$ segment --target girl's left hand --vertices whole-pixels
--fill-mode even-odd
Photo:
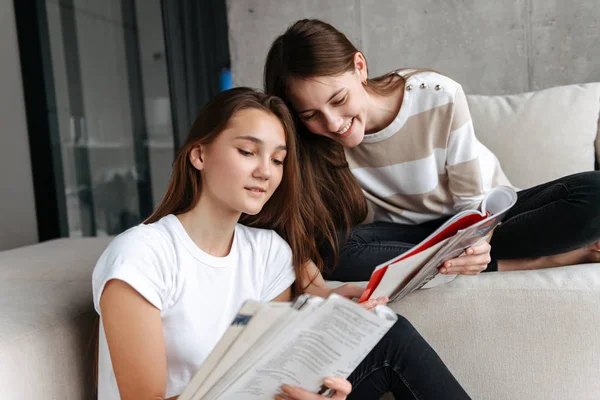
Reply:
[[[275,400],[317,400],[328,399],[321,395],[307,391],[297,387],[289,385],[283,385],[281,389],[282,393],[275,396]],[[352,386],[348,380],[336,377],[331,377],[324,380],[324,385],[335,390],[335,394],[330,398],[336,400],[344,400],[351,393]]]
[[[356,298],[360,298],[364,290],[363,288],[356,285],[349,283],[343,285],[331,290],[330,293],[335,293],[346,298],[351,299]],[[376,299],[372,299],[359,304],[365,309],[370,310],[374,309],[378,305],[386,305],[390,299],[384,296]]]
[[[464,255],[458,257],[447,261],[439,269],[440,273],[449,275],[450,274],[476,275],[486,269],[491,259],[490,253],[491,249],[491,245],[486,241],[471,247],[466,250]]]

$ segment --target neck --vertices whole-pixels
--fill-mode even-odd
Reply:
[[[400,84],[397,89],[388,94],[381,94],[376,92],[369,88],[366,89],[367,93],[367,122],[365,130],[365,134],[370,134],[378,132],[390,125],[397,116],[403,101],[404,91],[404,86]]]
[[[235,227],[242,213],[218,205],[218,202],[205,196],[201,195],[197,205],[191,210],[185,213],[177,215],[187,233],[197,246],[206,253],[218,257],[223,257],[228,255],[231,249]]]

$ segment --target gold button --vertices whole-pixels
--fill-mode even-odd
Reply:
[[[435,90],[437,91],[441,90],[441,86],[439,84],[435,86]]]
[[[420,86],[421,89],[423,89],[427,88],[427,84],[425,83],[421,83]]]
[[[411,91],[413,87],[410,83],[409,85],[406,86],[406,91]]]

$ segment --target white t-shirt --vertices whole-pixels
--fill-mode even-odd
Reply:
[[[248,299],[267,302],[279,295],[294,282],[295,276],[292,264],[292,253],[288,244],[274,231],[236,225],[231,252],[225,257],[214,257],[200,250],[188,235],[176,216],[168,215],[155,223],[133,227],[115,238],[100,257],[94,269],[92,279],[94,307],[101,316],[100,297],[105,285],[110,279],[118,279],[127,283],[161,311],[162,326],[167,358],[167,377],[166,398],[177,395],[183,391],[201,364],[216,344],[231,322],[244,301]],[[98,391],[100,400],[120,398],[101,319],[99,340]]]

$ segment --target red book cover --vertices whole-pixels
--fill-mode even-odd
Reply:
[[[391,262],[380,266],[375,270],[371,277],[365,290],[359,299],[359,303],[366,301],[377,287],[381,281],[388,267],[399,261],[400,261],[419,253],[456,234],[458,231],[466,228],[485,219],[489,215],[482,215],[478,213],[472,213],[464,216],[451,223],[447,226],[436,232],[424,241]]]

